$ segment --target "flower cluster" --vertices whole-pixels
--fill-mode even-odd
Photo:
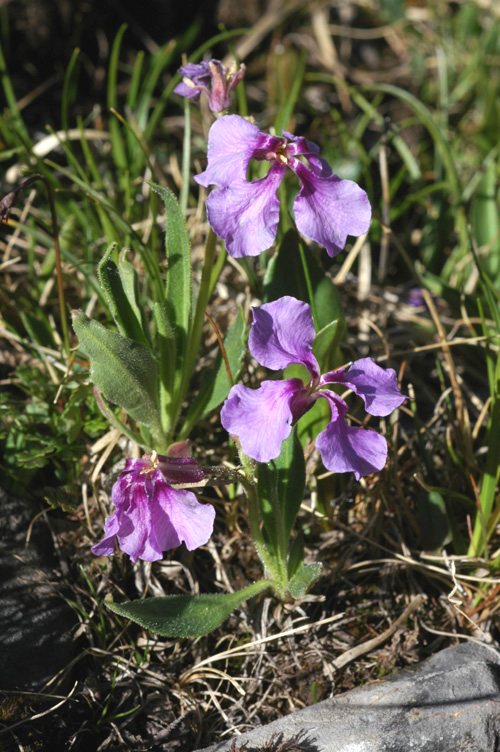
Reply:
[[[313,350],[315,331],[310,305],[288,296],[253,309],[253,322],[249,338],[249,350],[261,365],[273,370],[281,370],[292,364],[303,364],[312,378],[306,386],[299,378],[263,382],[256,391],[240,384],[233,386],[221,412],[221,420],[224,427],[230,434],[238,437],[243,453],[259,462],[267,462],[279,456],[282,442],[288,437],[294,424],[322,397],[328,400],[331,410],[331,420],[323,431],[316,437],[316,444],[326,468],[337,473],[353,472],[356,479],[380,470],[386,465],[387,445],[385,438],[370,430],[347,425],[345,419],[348,407],[344,400],[328,388],[331,384],[339,384],[351,390],[363,400],[367,412],[375,416],[387,416],[407,399],[400,393],[394,369],[382,369],[369,358],[360,359],[348,367],[321,375]]]
[[[171,484],[178,485],[203,483],[205,476],[195,459],[182,457],[164,457],[154,452],[139,459],[128,459],[125,468],[112,488],[112,500],[116,511],[105,520],[104,538],[91,548],[95,555],[113,555],[115,537],[118,538],[119,547],[135,562],[138,558],[147,561],[161,560],[164,551],[178,546],[183,542],[190,551],[206,543],[212,534],[215,511],[211,505],[199,503],[191,491],[173,488]]]
[[[225,67],[221,61],[211,60],[197,64],[189,63],[180,68],[181,80],[174,92],[196,101],[203,92],[213,113],[218,116],[209,130],[207,168],[194,178],[203,187],[216,186],[206,200],[207,218],[214,232],[225,241],[228,252],[234,257],[256,256],[273,246],[280,217],[280,200],[276,192],[289,168],[298,178],[301,188],[292,203],[297,231],[325,248],[331,258],[344,249],[348,235],[359,236],[367,232],[371,221],[371,207],[366,193],[353,181],[339,178],[320,155],[317,144],[284,131],[280,136],[262,133],[256,125],[239,115],[227,115],[232,89],[243,79],[245,65]],[[336,384],[350,390],[362,399],[368,414],[385,417],[404,402],[394,370],[381,368],[370,358],[362,358],[349,366],[322,374],[313,352],[315,329],[309,304],[287,296],[253,309],[253,322],[249,337],[249,350],[262,366],[278,372],[292,364],[303,364],[310,376],[308,384],[297,378],[263,381],[257,390],[239,384],[232,387],[222,409],[220,418],[225,429],[238,440],[242,453],[264,464],[280,456],[282,442],[290,435],[292,428],[320,397],[329,401],[331,419],[315,439],[325,467],[337,473],[353,472],[356,479],[384,468],[387,456],[386,438],[371,430],[347,424],[348,404],[331,388]],[[105,520],[104,538],[91,548],[96,555],[111,555],[116,541],[132,560],[155,561],[162,558],[163,552],[184,543],[190,551],[207,542],[213,530],[215,511],[210,504],[201,504],[187,486],[202,485],[208,480],[196,461],[189,456],[188,441],[172,447],[168,457],[153,452],[138,459],[128,459],[111,492],[115,512]],[[252,161],[269,165],[263,177],[249,181],[248,174]],[[0,217],[7,217],[15,194],[9,194],[0,204]]]
[[[275,238],[279,221],[280,205],[277,190],[288,167],[296,174],[302,187],[293,204],[297,229],[308,238],[325,247],[332,258],[343,249],[348,235],[359,236],[368,230],[371,219],[371,207],[366,193],[353,181],[339,179],[320,156],[317,144],[283,131],[283,138],[262,133],[257,126],[237,115],[226,115],[214,122],[209,131],[207,170],[194,178],[200,185],[207,187],[212,184],[218,186],[209,196],[206,202],[208,220],[215,233],[225,241],[228,252],[234,257],[255,256],[270,248]],[[266,161],[271,165],[265,177],[252,181],[247,181],[247,172],[251,159],[259,161]],[[305,158],[309,163],[309,168],[300,159]]]
[[[175,87],[174,92],[187,98],[197,100],[202,92],[206,93],[210,109],[215,115],[227,110],[230,105],[231,90],[240,82],[244,75],[246,69],[243,63],[238,69],[235,62],[227,69],[221,61],[212,59],[198,64],[188,63],[178,70],[183,80]]]

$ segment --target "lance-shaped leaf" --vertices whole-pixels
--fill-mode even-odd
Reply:
[[[144,329],[142,317],[137,307],[133,307],[132,303],[134,299],[132,289],[126,289],[123,282],[126,281],[129,288],[133,287],[134,283],[130,278],[130,274],[121,269],[122,261],[117,265],[113,257],[116,253],[117,243],[112,243],[108,248],[104,256],[98,265],[98,277],[105,294],[111,314],[121,334],[138,342],[148,343],[148,339]],[[129,262],[123,261],[130,267]],[[132,293],[132,302],[129,294]]]
[[[289,437],[282,443],[281,452],[278,458],[269,463],[258,463],[258,487],[259,503],[266,530],[273,545],[277,546],[280,526],[284,540],[288,541],[304,496],[305,484],[305,463],[303,450],[297,436],[295,427]]]
[[[302,598],[305,594],[308,588],[320,577],[322,569],[322,564],[318,562],[316,563],[308,564],[299,569],[291,579],[288,584],[288,589],[293,598]]]
[[[157,401],[157,363],[146,346],[124,337],[117,332],[111,331],[91,319],[80,311],[73,311],[73,326],[82,348],[89,358],[90,362],[92,380],[107,400],[122,407],[135,421],[148,427],[154,432],[159,429],[159,413]]]
[[[114,603],[109,596],[105,601],[106,606],[116,613],[134,621],[160,635],[172,637],[195,637],[202,636],[212,631],[224,621],[234,609],[249,598],[269,587],[271,583],[267,580],[260,580],[245,588],[236,592],[223,594],[179,595],[150,598],[118,604]]]
[[[337,319],[324,326],[316,335],[313,346],[313,352],[319,364],[321,373],[338,368],[343,362],[339,346],[345,334],[346,326],[344,319]]]
[[[477,192],[471,208],[472,229],[478,247],[486,246],[488,250],[484,262],[485,270],[492,280],[498,280],[500,276],[500,215],[497,186],[498,178],[498,166],[493,160],[488,166],[478,185]]]
[[[191,317],[192,294],[191,259],[190,245],[181,210],[173,193],[167,189],[154,183],[150,183],[152,190],[160,196],[165,206],[165,246],[168,265],[166,279],[166,301],[167,313],[176,333],[178,354],[183,355],[186,349]]]
[[[176,405],[183,387],[184,367],[188,349],[191,326],[192,298],[191,261],[190,245],[181,210],[173,193],[160,185],[149,183],[152,190],[161,197],[165,206],[165,243],[167,262],[166,285],[164,300],[155,302],[164,305],[164,314],[169,322],[169,333],[162,336],[159,343],[160,359],[160,374],[162,381],[162,408],[170,414],[169,403]],[[166,401],[168,396],[168,406]]]
[[[339,293],[333,282],[325,272],[316,259],[308,245],[304,247],[302,257],[297,234],[294,230],[289,230],[283,237],[278,252],[273,258],[268,267],[264,281],[264,302],[275,300],[285,295],[290,295],[309,303],[312,309],[316,327],[318,331],[334,320],[342,317],[342,307]]]
[[[144,303],[141,302],[139,290],[139,278],[136,270],[132,263],[128,261],[127,256],[129,249],[125,248],[120,251],[119,258],[118,269],[124,292],[137,319],[140,323],[143,334],[144,333],[146,344],[151,345],[151,335],[149,329],[147,317],[145,313]]]

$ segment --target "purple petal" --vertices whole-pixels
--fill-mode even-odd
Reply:
[[[173,530],[179,541],[184,542],[188,550],[192,550],[206,543],[212,534],[215,515],[215,508],[209,504],[201,504],[192,492],[185,490],[172,489],[167,485],[159,495],[159,502],[167,513],[171,528],[165,531],[165,539],[160,539],[164,550],[174,547],[177,543],[170,544],[168,539]]]
[[[275,370],[283,369],[293,363],[301,363],[307,368],[313,377],[319,377],[319,367],[312,351],[312,347],[315,336],[315,330],[310,305],[291,296],[284,296],[277,300],[252,309],[253,315],[253,322],[249,337],[249,349],[258,362],[265,367]]]
[[[206,202],[207,215],[210,224],[217,236],[224,239],[228,253],[235,258],[258,255],[269,248],[274,243],[279,219],[279,200],[276,193],[286,168],[283,164],[276,162],[270,169],[265,177],[251,182],[236,180],[226,187],[212,191]]]
[[[127,459],[124,471],[118,477],[113,486],[111,496],[113,504],[115,508],[119,524],[121,524],[121,518],[123,514],[127,514],[129,509],[134,503],[134,489],[138,480],[144,477],[144,472],[151,468],[150,456],[146,454],[145,458],[135,458]]]
[[[387,443],[384,437],[371,430],[346,425],[344,416],[348,409],[346,403],[338,397],[330,393],[322,393],[318,396],[328,397],[332,410],[332,419],[325,429],[316,437],[316,446],[322,458],[323,463],[328,470],[338,473],[353,472],[357,481],[362,476],[369,475],[382,469],[385,465],[387,457]]]
[[[209,106],[212,112],[216,113],[220,113],[228,109],[230,105],[230,88],[225,66],[221,61],[215,60],[209,61],[209,69],[211,81],[211,91],[208,97]]]
[[[227,115],[218,118],[211,126],[208,137],[208,160],[207,169],[193,179],[205,188],[212,184],[222,188],[231,184],[236,181],[246,181],[248,165],[251,158],[264,159],[266,151],[271,151],[281,143],[281,139],[263,134],[257,126],[237,115]]]
[[[108,556],[114,554],[114,542],[119,530],[119,523],[116,511],[114,514],[106,518],[105,522],[103,539],[93,546],[92,545],[91,550],[95,555],[102,556]]]
[[[199,63],[188,63],[180,68],[179,68],[178,72],[181,76],[192,80],[196,80],[200,78],[206,78],[208,83],[210,79],[210,61],[203,61]]]
[[[227,77],[228,83],[228,91],[232,90],[241,81],[245,74],[246,70],[245,64],[241,63],[239,69],[236,68],[236,64],[234,61],[233,64],[229,66]]]
[[[397,375],[393,368],[385,369],[379,366],[370,358],[365,358],[356,361],[346,369],[329,372],[321,377],[320,384],[335,383],[343,384],[363,399],[367,412],[375,416],[387,416],[407,399],[400,391],[397,382]]]
[[[307,391],[300,379],[290,379],[282,381],[264,381],[256,391],[240,385],[233,386],[221,412],[221,423],[230,435],[238,437],[243,453],[259,462],[267,462],[279,456],[282,442],[289,436],[293,425],[312,404]]]
[[[135,470],[126,469],[119,477],[112,490],[112,499],[115,506],[115,513],[106,520],[103,540],[91,548],[97,555],[109,555],[113,553],[114,536],[118,537],[119,547],[135,562],[138,558],[148,561],[161,560],[164,551],[177,546],[184,542],[190,551],[206,542],[211,535],[215,511],[210,505],[201,505],[190,491],[175,490],[167,483],[160,469],[151,465],[151,458],[147,456],[138,460],[131,460],[126,463],[135,465]]]
[[[174,93],[187,98],[195,100],[199,98],[202,90],[206,92],[206,88],[199,85],[189,85],[182,81],[174,88]]]
[[[197,64],[189,63],[179,69],[179,73],[184,79],[174,90],[175,93],[191,98],[198,98],[201,90],[207,94],[209,106],[212,112],[217,113],[227,110],[230,104],[230,92],[239,83],[245,72],[245,67],[242,63],[239,70],[234,62],[226,69],[225,65],[220,61],[213,59]]]
[[[159,481],[165,483],[160,472],[156,470],[146,474],[137,476],[135,482],[130,490],[130,503],[127,509],[121,512],[117,511],[120,524],[118,535],[118,541],[120,549],[129,555],[133,563],[139,558],[146,561],[155,561],[162,558],[163,551],[158,539],[158,533],[162,534],[162,529],[168,521],[156,521],[156,528],[153,524],[153,515],[155,504],[156,485]],[[112,497],[116,507],[116,493],[112,493]],[[179,544],[176,540],[171,547]]]
[[[329,255],[333,257],[343,249],[348,235],[359,236],[369,229],[371,218],[371,209],[366,192],[351,180],[342,180],[336,176],[322,177],[315,174],[297,159],[289,158],[289,164],[301,181],[302,187],[294,202],[294,210],[297,229],[307,237],[325,247]]]
[[[125,490],[133,481],[135,474],[139,473],[151,467],[151,454],[147,454],[140,458],[128,458],[125,464],[125,468],[119,476],[115,486],[120,486],[120,494],[122,498]]]
[[[306,157],[311,166],[311,170],[317,175],[323,177],[327,177],[332,175],[332,170],[328,163],[319,156],[319,147],[315,143],[310,141],[303,137],[297,137],[290,133],[283,131],[283,135],[293,142],[286,147],[286,152],[287,156],[293,156],[302,155]]]
[[[158,465],[168,483],[172,483],[179,484],[204,482],[205,475],[198,463],[193,457],[167,457],[158,455]]]

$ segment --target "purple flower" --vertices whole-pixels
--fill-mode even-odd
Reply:
[[[105,520],[104,538],[90,549],[97,555],[111,555],[114,551],[114,538],[118,537],[119,546],[134,562],[139,558],[146,561],[155,561],[162,558],[163,551],[173,548],[184,542],[190,551],[207,542],[212,533],[215,510],[211,505],[200,504],[192,492],[173,488],[171,484],[192,484],[202,482],[205,476],[195,459],[189,458],[173,458],[158,455],[154,452],[139,459],[128,459],[125,468],[112,488],[112,499],[116,511]]]
[[[297,175],[301,183],[301,189],[293,204],[297,229],[308,238],[325,247],[332,258],[343,249],[348,235],[359,236],[368,230],[371,219],[371,209],[367,195],[355,182],[338,178],[324,160],[320,158],[318,145],[283,130],[283,138],[262,133],[257,126],[237,115],[227,115],[219,118],[210,128],[208,140],[208,168],[194,179],[205,188],[212,184],[220,186],[211,192],[206,203],[208,220],[215,233],[225,241],[228,252],[235,258],[258,255],[272,245],[276,235],[280,208],[277,191],[288,166]],[[271,166],[264,177],[250,182],[246,180],[248,165],[252,159],[269,162]],[[299,156],[307,159],[309,167],[299,160]]]
[[[242,63],[238,71],[235,61],[227,69],[221,61],[212,59],[198,64],[188,63],[179,69],[179,73],[183,77],[182,82],[175,87],[174,92],[182,96],[192,99],[197,100],[202,92],[206,93],[211,111],[217,114],[223,112],[229,108],[231,91],[243,78],[246,68]]]
[[[316,439],[316,444],[326,468],[334,472],[353,472],[357,480],[362,476],[381,470],[386,465],[387,445],[385,438],[370,430],[347,425],[345,419],[348,407],[345,401],[327,387],[331,384],[340,384],[356,393],[364,402],[367,412],[375,416],[387,416],[407,399],[400,393],[394,369],[382,369],[370,358],[360,359],[348,367],[320,375],[318,363],[312,351],[315,332],[310,306],[292,297],[287,296],[253,309],[253,321],[249,338],[249,350],[262,366],[279,371],[292,363],[305,365],[311,377],[307,386],[298,378],[263,382],[256,391],[240,384],[233,386],[221,412],[221,420],[224,427],[230,434],[238,437],[243,453],[259,462],[268,462],[279,456],[282,442],[290,435],[293,425],[314,405],[316,398],[323,397],[329,401],[332,419]]]

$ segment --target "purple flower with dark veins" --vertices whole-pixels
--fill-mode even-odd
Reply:
[[[239,69],[234,61],[227,69],[221,61],[213,59],[196,64],[188,63],[179,69],[179,74],[183,77],[181,82],[175,87],[174,92],[189,99],[198,100],[203,91],[207,96],[210,110],[216,114],[226,111],[230,105],[231,90],[240,82],[244,75],[246,68],[242,63]]]
[[[348,235],[359,236],[368,231],[371,219],[371,207],[366,193],[353,181],[339,179],[320,156],[318,146],[302,137],[296,137],[284,130],[282,137],[263,134],[257,126],[237,115],[228,115],[219,118],[209,129],[207,170],[194,178],[202,186],[217,185],[206,201],[208,221],[216,234],[225,241],[228,252],[234,257],[255,256],[270,248],[276,236],[280,210],[279,200],[276,192],[288,167],[296,174],[302,184],[293,205],[297,229],[306,237],[325,247],[332,258],[343,249]],[[257,180],[247,181],[247,171],[251,159],[269,162],[271,166],[265,176]],[[301,161],[301,157],[308,161],[309,167]]]
[[[257,461],[267,463],[279,456],[282,442],[290,435],[293,425],[322,397],[329,401],[332,419],[316,439],[316,444],[326,468],[336,473],[353,472],[357,479],[383,469],[387,456],[387,443],[384,437],[371,430],[347,425],[345,417],[349,407],[344,400],[328,388],[330,384],[340,384],[351,390],[363,400],[368,413],[375,416],[387,416],[407,399],[399,391],[395,370],[381,368],[370,358],[363,358],[344,368],[321,375],[313,350],[315,331],[310,306],[288,295],[275,301],[253,308],[253,321],[249,337],[249,350],[261,365],[272,370],[281,370],[292,364],[303,364],[312,378],[307,385],[298,378],[264,382],[255,390],[240,384],[233,386],[221,411],[221,423],[231,435],[238,437],[243,453]]]
[[[97,555],[111,555],[114,551],[114,538],[118,538],[119,547],[135,562],[138,558],[147,561],[155,561],[161,559],[164,551],[179,546],[183,541],[189,551],[206,543],[212,534],[215,511],[211,505],[199,503],[192,491],[173,488],[171,484],[181,485],[203,483],[205,475],[194,458],[164,457],[154,452],[139,459],[128,459],[124,470],[112,488],[112,500],[116,511],[105,520],[104,538],[90,549]]]

